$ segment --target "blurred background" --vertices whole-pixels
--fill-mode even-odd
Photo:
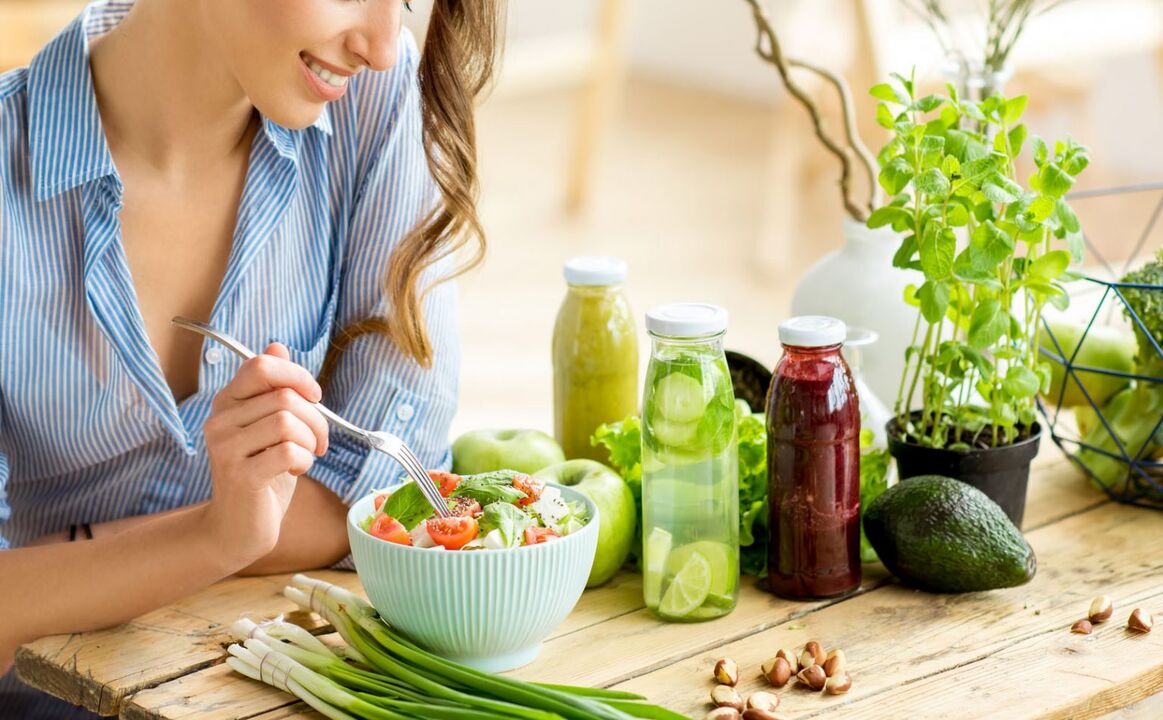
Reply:
[[[639,317],[652,305],[679,300],[709,301],[726,306],[732,316],[726,344],[772,366],[779,355],[776,327],[790,312],[792,295],[811,266],[844,244],[838,161],[817,141],[806,111],[786,95],[775,68],[756,56],[756,24],[746,0],[573,0],[567,3],[510,0],[504,69],[480,110],[481,209],[490,244],[485,265],[459,282],[463,347],[461,409],[452,432],[482,427],[533,427],[552,431],[552,374],[550,347],[554,318],[565,289],[560,266],[574,254],[616,254],[629,261],[628,295]],[[1091,148],[1092,163],[1074,190],[1163,182],[1163,145],[1156,140],[1163,123],[1163,0],[1060,0],[1009,4],[1032,7],[1010,59],[1005,95],[1030,95],[1025,119],[1032,133],[1051,139],[1070,136]],[[995,0],[776,0],[765,5],[786,54],[842,74],[851,85],[859,133],[874,152],[886,139],[866,90],[893,70],[907,75],[912,67],[925,85],[939,89],[951,47],[978,53],[986,35],[985,8]],[[1094,268],[1155,249],[1163,232],[1155,226],[1163,192],[1149,190],[1074,202],[1091,243],[1086,264]],[[75,0],[0,0],[0,70],[22,65],[85,5]],[[831,133],[843,131],[835,90],[809,73],[792,71],[816,102]],[[408,22],[422,41],[426,14],[425,0],[415,0]],[[644,365],[650,349],[643,329],[639,351]],[[890,272],[889,266],[869,265],[870,276]]]

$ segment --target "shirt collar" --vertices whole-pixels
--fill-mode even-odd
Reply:
[[[117,174],[102,128],[90,70],[88,46],[89,36],[102,33],[113,27],[127,14],[133,3],[114,0],[99,0],[86,7],[83,13],[34,57],[29,67],[29,137],[32,177],[37,200],[41,201],[103,177]],[[263,117],[263,130],[281,156],[297,161],[298,145],[294,132]],[[312,127],[329,137],[334,132],[329,110],[326,106]]]
[[[29,137],[32,177],[37,199],[44,200],[93,180],[117,173],[101,125],[88,63],[88,42],[85,26],[95,7],[90,6],[32,59],[29,71]]]

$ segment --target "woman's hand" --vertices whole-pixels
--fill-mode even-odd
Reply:
[[[212,498],[205,512],[212,533],[227,547],[249,563],[273,550],[298,478],[309,470],[316,456],[325,454],[328,444],[327,421],[310,404],[321,400],[321,388],[305,369],[291,362],[286,347],[273,342],[264,353],[243,363],[232,381],[215,396],[204,430],[212,477]]]

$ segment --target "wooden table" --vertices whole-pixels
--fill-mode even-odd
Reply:
[[[854,683],[851,693],[835,698],[786,687],[780,709],[790,718],[1086,718],[1100,716],[1163,691],[1163,625],[1148,635],[1130,635],[1124,625],[1132,607],[1148,608],[1163,622],[1163,513],[1115,505],[1093,490],[1048,442],[1034,469],[1024,529],[1040,560],[1036,579],[1022,588],[960,595],[935,595],[903,589],[878,568],[868,573],[862,593],[842,601],[799,603],[781,600],[746,584],[739,607],[728,617],[702,624],[680,625],[658,622],[643,608],[640,577],[624,573],[605,587],[587,592],[567,621],[552,634],[535,664],[514,673],[524,678],[628,689],[699,719],[705,713],[713,664],[720,657],[733,657],[743,670],[739,689],[745,694],[763,686],[757,668],[780,647],[800,646],[810,639],[845,649]],[[319,624],[279,595],[288,576],[226,580],[182,601],[108,631],[44,638],[19,649],[16,666],[26,682],[106,715],[128,718],[252,718],[256,720],[319,717],[289,696],[232,672],[223,662],[230,624],[243,612],[267,617],[282,613],[314,630]],[[1116,602],[1115,617],[1088,637],[1068,632],[1097,594],[1109,594]],[[313,573],[351,588],[359,588],[358,577],[347,572]],[[1163,694],[1145,702],[1143,717],[1163,717]]]

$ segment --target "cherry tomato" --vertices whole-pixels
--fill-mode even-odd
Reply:
[[[515,504],[522,506],[527,506],[537,501],[545,487],[544,483],[535,479],[528,475],[520,474],[514,476],[513,482],[513,486],[526,494],[525,498]]]
[[[389,497],[390,493],[381,493],[374,498],[374,508],[376,512],[378,512],[388,497]]]
[[[478,536],[478,526],[476,520],[470,517],[453,516],[448,518],[432,518],[426,521],[426,528],[433,541],[449,550],[458,550]]]
[[[472,498],[466,497],[457,497],[452,500],[453,505],[450,509],[453,515],[467,517],[475,517],[482,513],[482,508],[479,502]]]
[[[429,470],[428,473],[430,477],[437,485],[442,496],[447,497],[454,491],[459,483],[461,476],[450,472],[434,471]]]
[[[397,520],[385,514],[381,514],[376,516],[369,529],[369,533],[376,537],[389,542],[406,545],[412,545],[411,537],[403,525]]]
[[[560,533],[553,529],[534,526],[530,526],[525,529],[524,534],[525,545],[533,545],[542,543],[554,537],[561,537]]]

